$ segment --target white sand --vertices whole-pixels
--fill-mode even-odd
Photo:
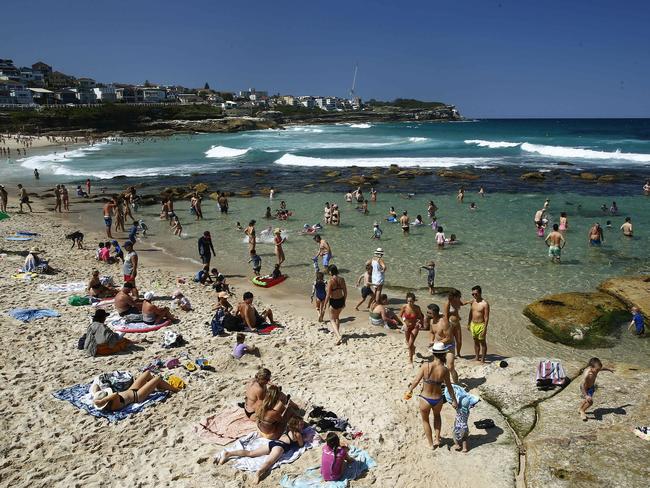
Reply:
[[[15,307],[51,307],[63,316],[24,324],[0,314],[0,393],[2,462],[0,466],[0,485],[13,487],[54,486],[247,486],[254,475],[210,463],[220,448],[200,442],[191,429],[201,418],[242,400],[245,383],[262,364],[273,372],[273,381],[309,410],[312,405],[322,405],[346,418],[365,435],[352,443],[369,451],[379,466],[351,486],[474,486],[512,486],[513,472],[499,472],[499,460],[512,455],[512,438],[501,416],[484,401],[472,411],[471,421],[491,416],[504,432],[495,442],[474,447],[467,455],[449,451],[454,412],[450,406],[443,407],[443,447],[434,452],[427,448],[416,400],[404,401],[402,395],[416,371],[407,365],[407,354],[402,335],[368,326],[366,313],[344,325],[348,343],[335,348],[332,336],[320,330],[325,325],[316,323],[307,295],[281,298],[281,286],[271,290],[255,289],[256,297],[266,302],[286,328],[263,337],[251,336],[249,342],[261,348],[261,359],[246,356],[239,362],[230,356],[235,337],[212,337],[205,322],[210,320],[214,293],[194,283],[180,286],[196,310],[180,314],[181,323],[171,326],[190,342],[187,347],[165,351],[160,345],[164,331],[148,333],[142,350],[115,356],[90,358],[77,348],[77,340],[86,330],[92,308],[67,306],[67,294],[39,292],[38,283],[56,283],[86,280],[98,263],[93,259],[95,242],[103,240],[101,234],[86,232],[86,250],[71,249],[64,236],[79,226],[54,217],[38,203],[39,213],[16,215],[0,223],[2,236],[24,229],[43,234],[31,243],[0,241],[1,252],[16,252],[36,245],[59,273],[27,283],[8,278],[25,259],[11,253],[0,260],[0,311]],[[136,372],[155,357],[172,358],[184,351],[195,357],[209,357],[217,372],[190,373],[174,370],[188,381],[187,389],[115,425],[93,417],[50,395],[56,390],[92,379],[96,374],[117,369]],[[136,245],[141,261],[138,283],[140,290],[168,294],[176,288],[176,276],[192,276],[180,261],[173,261],[146,246],[146,242]],[[320,462],[320,447],[307,452],[296,462],[273,471],[261,486],[276,486],[283,474],[296,475]],[[111,274],[119,282],[120,266],[99,265],[102,274]],[[235,280],[235,304],[249,285]],[[460,359],[459,369],[462,380],[471,362]],[[350,304],[341,316],[350,318]],[[480,366],[471,366],[475,375],[480,375]],[[417,351],[425,353],[423,340]]]

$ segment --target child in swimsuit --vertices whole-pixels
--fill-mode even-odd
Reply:
[[[613,369],[603,367],[601,361],[595,357],[590,359],[587,367],[584,373],[583,380],[580,386],[581,393],[584,399],[579,409],[579,413],[582,420],[586,422],[588,419],[586,414],[586,410],[593,405],[593,397],[595,390],[595,384],[597,376],[600,371],[605,371],[614,372]]]
[[[440,248],[444,247],[446,239],[446,238],[443,231],[443,228],[444,227],[440,226],[437,228],[437,232],[435,238],[437,244],[439,248]]]
[[[435,290],[435,261],[429,261],[425,266],[421,266],[420,269],[425,269],[427,272],[427,282],[429,289],[430,294],[433,295]]]
[[[316,274],[316,278],[313,284],[311,298],[312,303],[315,296],[316,300],[316,307],[319,317],[321,313],[324,306],[324,301],[326,297],[326,288],[327,284],[324,278],[324,273],[319,271]]]

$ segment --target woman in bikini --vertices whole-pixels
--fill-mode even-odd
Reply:
[[[274,236],[275,252],[278,266],[281,266],[285,260],[285,255],[283,249],[282,244],[286,242],[286,238],[281,236],[281,229],[276,228],[274,232]]]
[[[445,365],[446,352],[442,351],[438,352],[434,349],[433,362],[423,364],[417,376],[413,381],[404,396],[405,401],[412,398],[413,391],[421,381],[423,383],[421,392],[419,396],[419,405],[422,422],[427,440],[432,449],[436,449],[440,445],[441,419],[440,413],[444,402],[444,398],[441,387],[444,383],[451,396],[453,409],[457,408],[457,401],[451,384],[449,371]],[[434,420],[435,442],[432,437],[432,431],[430,423],[430,414],[433,410]]]
[[[343,339],[340,330],[340,314],[345,306],[347,295],[347,290],[345,280],[338,275],[338,268],[334,265],[329,265],[328,270],[331,277],[327,285],[327,292],[325,300],[326,306],[329,305],[330,311],[330,319],[337,341],[336,345],[340,345]],[[325,308],[323,307],[318,321],[322,321]]]
[[[413,358],[415,351],[415,343],[419,330],[419,326],[424,323],[424,316],[419,306],[415,304],[416,298],[413,292],[407,292],[406,297],[407,303],[401,307],[399,316],[401,317],[404,324],[404,332],[408,350],[409,362],[413,366]]]
[[[223,464],[233,457],[246,457],[253,458],[268,455],[268,457],[264,463],[259,469],[256,476],[257,484],[267,476],[275,463],[285,452],[303,447],[304,443],[302,432],[303,424],[302,420],[296,417],[292,417],[287,424],[287,427],[283,434],[276,440],[272,440],[266,445],[252,451],[242,450],[222,451],[222,453],[215,458],[215,463]]]
[[[101,410],[114,411],[122,409],[131,404],[135,403],[139,403],[147,399],[152,392],[157,391],[169,391],[173,393],[180,391],[179,389],[172,386],[168,383],[160,376],[151,374],[149,371],[145,371],[136,379],[128,390],[109,394],[105,390],[100,390],[97,385],[93,385],[92,393],[95,406]]]

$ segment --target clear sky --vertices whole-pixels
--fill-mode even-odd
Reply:
[[[0,55],[25,66],[42,59],[56,69],[77,76],[88,76],[103,82],[155,82],[196,87],[208,82],[212,88],[231,91],[252,87],[272,93],[348,95],[355,63],[359,65],[357,92],[363,99],[417,98],[455,103],[464,115],[478,117],[650,117],[650,0],[472,0],[276,1],[162,0],[151,2],[114,0],[109,2],[38,0],[4,6],[0,31]]]

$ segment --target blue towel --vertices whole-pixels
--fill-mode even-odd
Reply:
[[[480,400],[479,398],[469,393],[461,386],[456,384],[452,384],[454,391],[459,407],[467,409],[471,408],[477,404]],[[451,397],[447,389],[445,387],[443,390],[446,401],[451,404]]]
[[[349,482],[358,478],[365,472],[375,467],[377,464],[367,451],[350,445],[349,453],[356,461],[347,465],[340,481],[324,481],[320,472],[320,466],[313,467],[306,470],[304,474],[292,479],[287,475],[283,476],[280,481],[280,485],[285,488],[345,488],[349,486]]]
[[[112,422],[116,422],[142,410],[153,403],[164,400],[167,396],[167,392],[161,392],[157,391],[151,394],[145,401],[135,404],[131,404],[121,410],[115,411],[103,411],[95,408],[89,394],[91,384],[79,384],[71,387],[60,390],[53,393],[55,398],[69,402],[76,407],[84,410],[96,417],[101,418],[105,418]]]
[[[53,310],[49,309],[28,309],[19,308],[15,309],[8,310],[8,315],[9,315],[16,319],[24,322],[28,322],[35,319],[51,317],[58,317],[61,315],[59,313]]]
[[[18,236],[39,236],[39,234],[37,233],[26,231],[17,231],[14,233]]]

